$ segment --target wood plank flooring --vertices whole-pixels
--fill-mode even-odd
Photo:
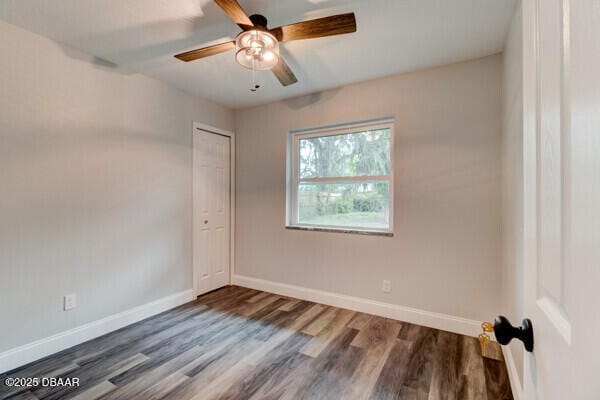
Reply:
[[[0,399],[145,399],[209,400],[214,399],[257,400],[262,399],[436,400],[440,399],[473,400],[501,400],[512,399],[506,368],[497,344],[493,344],[488,357],[481,357],[478,340],[473,338],[370,315],[238,287],[231,286],[200,297],[195,301],[69,349],[0,376]],[[46,377],[79,378],[79,387],[32,387],[27,389],[9,388],[3,384],[5,377]]]

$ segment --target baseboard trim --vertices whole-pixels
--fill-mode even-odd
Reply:
[[[0,354],[0,373],[6,372],[60,351],[108,333],[186,303],[194,299],[193,290],[189,289],[151,302],[74,328],[18,347],[4,352]]]
[[[508,346],[502,346],[502,350],[506,365],[508,373],[514,400],[521,400],[523,397],[523,393],[522,384],[518,373],[516,367],[515,360],[513,356],[512,352]]]
[[[470,336],[477,336],[481,331],[480,326],[481,322],[469,319],[392,304],[356,297],[286,284],[240,275],[233,275],[232,284],[240,286],[287,296],[366,313],[398,320]]]

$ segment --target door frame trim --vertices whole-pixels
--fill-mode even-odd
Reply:
[[[210,133],[228,137],[230,138],[230,251],[229,274],[229,285],[231,285],[233,276],[235,269],[235,186],[235,133],[198,122],[193,121],[193,127],[191,140],[192,158],[192,162],[191,166],[192,172],[191,176],[192,198],[192,246],[194,245],[194,210],[193,206],[194,202],[194,192],[193,188],[194,182],[194,161],[193,156],[194,136],[198,129]],[[192,272],[192,287],[195,299],[197,295],[197,287],[196,274],[192,247],[192,260],[191,266]]]

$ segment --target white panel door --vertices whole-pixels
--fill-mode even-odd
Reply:
[[[551,400],[600,400],[600,346],[598,340],[600,326],[600,0],[523,0],[524,64],[524,167],[525,309],[533,324],[535,345],[534,352],[526,355],[524,370],[524,399]]]
[[[196,129],[193,138],[193,244],[194,286],[197,295],[228,285],[230,281],[230,181],[230,138]]]

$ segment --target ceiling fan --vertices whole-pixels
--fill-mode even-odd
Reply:
[[[198,49],[175,55],[177,59],[187,62],[222,53],[231,50],[235,50],[236,61],[244,67],[253,70],[271,70],[282,85],[287,86],[297,82],[297,79],[279,52],[279,42],[323,37],[356,32],[356,21],[354,13],[343,14],[310,20],[271,29],[267,28],[267,19],[261,15],[254,15],[248,16],[236,0],[213,0],[242,30],[235,40]]]

